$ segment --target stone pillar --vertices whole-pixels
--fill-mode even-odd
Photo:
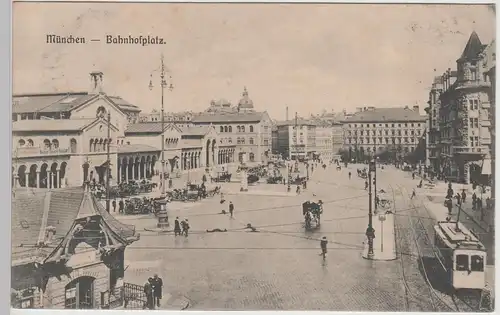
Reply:
[[[19,178],[17,174],[15,174],[13,175],[14,181],[14,188],[18,188],[19,186]]]
[[[118,173],[116,183],[118,184],[120,183],[122,179],[121,176],[122,164],[119,164],[118,167],[118,171],[117,169]]]
[[[125,164],[125,183],[127,183],[129,179],[129,164]]]
[[[57,183],[56,181],[57,185],[57,188],[61,188],[60,170],[58,168],[56,171],[56,175]]]
[[[31,173],[26,172],[25,175],[25,187],[28,188],[29,186],[29,174]]]
[[[35,187],[38,188],[39,188],[40,185],[39,181],[40,183],[40,173],[38,170],[36,173],[36,183]]]

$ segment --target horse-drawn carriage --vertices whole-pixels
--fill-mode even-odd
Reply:
[[[305,226],[306,230],[309,230],[315,228],[319,228],[320,224],[320,218],[323,211],[323,206],[322,208],[323,203],[320,199],[317,203],[308,201],[304,202],[302,205],[303,214],[305,222]]]
[[[247,183],[249,184],[253,184],[259,181],[260,177],[255,174],[249,174],[247,177]]]
[[[292,179],[290,183],[290,184],[295,185],[300,185],[307,181],[307,177],[298,175],[297,174],[294,178],[292,175]]]
[[[283,176],[279,175],[280,176],[272,176],[267,178],[267,183],[270,184],[281,184],[283,181]]]
[[[214,177],[213,176],[212,181],[217,182],[230,182],[231,180],[232,174],[226,171],[227,172],[218,172],[216,177]]]
[[[124,210],[125,214],[133,215],[134,214],[147,214],[151,213],[156,212],[155,205],[153,201],[149,199],[145,198],[134,197],[126,201],[125,204]]]
[[[380,207],[384,209],[388,209],[391,207],[392,203],[389,196],[384,189],[380,189],[377,194],[377,196],[378,202]]]
[[[360,178],[365,179],[368,177],[366,168],[362,170],[358,169],[357,168],[357,173],[358,177],[362,177]]]

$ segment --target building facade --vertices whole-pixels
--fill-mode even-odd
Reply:
[[[125,225],[112,217],[90,193],[79,187],[53,190],[15,190],[12,203],[12,230],[11,251],[12,255],[11,268],[11,303],[14,308],[31,309],[53,308],[60,309],[105,309],[123,306],[124,271],[124,262],[125,248],[138,239],[134,226]]]
[[[304,119],[298,119],[294,120],[284,121],[277,123],[277,137],[278,153],[282,155],[283,158],[291,160],[303,160],[313,158],[313,156],[316,152],[316,124]]]
[[[439,153],[442,158],[438,166],[440,174],[452,181],[464,183],[479,182],[483,181],[482,166],[484,162],[490,160],[492,145],[490,112],[491,104],[491,84],[488,73],[491,67],[491,62],[495,56],[495,42],[484,46],[474,31],[470,37],[461,56],[457,61],[457,71],[448,70],[443,76],[443,91],[440,95],[439,120],[440,146]]]
[[[125,139],[124,131],[130,125],[135,123],[139,109],[118,97],[110,97],[102,91],[102,73],[93,71],[90,75],[93,83],[92,90],[88,93],[35,94],[15,95],[13,99],[12,148],[13,170],[13,187],[40,188],[60,188],[70,186],[80,186],[86,181],[94,180],[102,184],[106,182],[106,171],[108,163],[108,151],[112,183],[117,183],[124,175],[117,166],[118,158],[132,160],[128,179],[141,179],[146,177],[145,165],[140,165],[142,160],[158,161],[159,152],[157,148],[145,145],[132,147]],[[151,161],[149,165],[153,170],[159,164]]]
[[[441,162],[440,147],[440,127],[439,123],[440,107],[440,97],[443,91],[443,79],[440,75],[434,78],[434,80],[429,95],[428,106],[425,110],[427,114],[426,146],[426,155],[427,159],[426,164],[433,171],[439,170]]]
[[[164,121],[167,123],[173,123],[180,127],[187,127],[192,125],[191,119],[197,114],[191,111],[185,111],[183,112],[166,112],[165,114]],[[139,117],[139,122],[161,122],[161,113],[155,109],[148,113],[141,113]]]
[[[192,122],[194,126],[213,126],[220,137],[219,144],[226,146],[235,146],[236,161],[241,161],[246,153],[249,162],[265,162],[271,154],[272,142],[272,122],[267,112],[257,112],[254,110],[253,103],[249,97],[248,92],[245,88],[241,99],[236,107],[232,107],[230,101],[222,100],[216,102],[212,101],[210,106],[205,112],[193,117]]]
[[[389,151],[393,159],[402,159],[407,155],[415,150],[421,138],[425,136],[426,120],[425,116],[420,115],[418,105],[411,108],[407,107],[401,108],[384,108],[364,107],[343,121],[344,149],[349,151],[349,155],[350,159],[365,159],[370,156],[375,152],[380,152]]]

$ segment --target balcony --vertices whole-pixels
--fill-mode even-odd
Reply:
[[[453,147],[453,153],[456,154],[472,154],[477,155],[477,154],[481,155],[486,153],[484,152],[483,152],[482,148],[472,147]]]
[[[459,82],[456,88],[458,91],[458,89],[477,88],[485,87],[486,88],[491,87],[491,84],[492,83],[481,80],[476,80],[472,81],[465,81]]]
[[[20,147],[22,148],[18,148],[13,151],[13,157],[19,157],[17,158],[26,157],[47,156],[62,155],[66,155],[70,154],[70,149],[68,148],[48,148],[42,147],[44,148],[36,147]]]

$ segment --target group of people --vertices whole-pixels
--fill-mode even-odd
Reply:
[[[146,302],[143,308],[146,309],[155,309],[155,307],[160,307],[160,302],[162,298],[162,293],[163,283],[162,279],[156,274],[152,277],[149,277],[143,288],[146,296]]]
[[[188,219],[185,219],[181,221],[179,221],[179,217],[176,217],[175,221],[174,222],[174,236],[180,236],[184,235],[186,238],[188,235],[188,234],[190,227]]]

